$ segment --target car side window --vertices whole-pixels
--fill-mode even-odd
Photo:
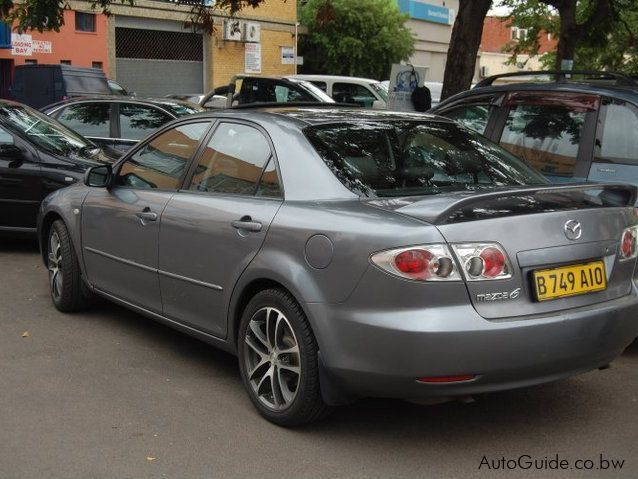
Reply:
[[[343,103],[354,103],[367,108],[372,107],[373,104],[377,99],[372,92],[365,87],[360,85],[348,83],[333,83],[332,96],[335,101]]]
[[[146,144],[121,165],[116,181],[118,185],[136,188],[148,188],[168,190],[176,190],[180,185],[182,178],[186,171],[189,161],[195,153],[201,140],[210,126],[210,122],[199,122],[179,126],[166,131]]]
[[[111,107],[110,103],[98,102],[100,103],[83,103],[72,105],[65,108],[58,114],[57,119],[66,126],[86,137],[111,138],[110,125],[110,117]]]
[[[517,104],[510,109],[500,141],[501,146],[521,158],[530,165],[545,174],[550,175],[570,178],[574,176],[576,168],[578,151],[587,113],[583,111],[578,111],[562,105],[547,105]]]
[[[605,107],[604,124],[599,129],[599,144],[597,144],[595,155],[595,161],[622,163],[638,164],[638,108],[628,103],[616,100],[608,100],[604,102]]]
[[[270,146],[264,134],[255,128],[243,124],[227,123],[221,123],[215,132],[201,155],[189,188],[195,191],[242,195],[280,196],[279,183]],[[259,182],[259,190],[256,189]]]
[[[0,128],[0,145],[13,145],[14,143],[14,139],[13,135],[5,130],[1,127]]]
[[[488,104],[480,105],[475,104],[471,105],[464,105],[445,112],[442,114],[446,117],[456,121],[462,125],[475,131],[481,134],[484,134],[491,113],[494,107]]]
[[[140,140],[147,136],[154,130],[171,120],[171,116],[155,107],[130,103],[120,103],[119,113],[120,127],[120,136],[124,139]]]

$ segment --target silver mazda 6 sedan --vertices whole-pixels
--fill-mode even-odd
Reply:
[[[422,399],[434,396],[459,396],[527,386],[560,379],[606,365],[638,336],[638,295],[635,276],[638,228],[635,187],[611,184],[553,185],[512,155],[482,137],[446,119],[423,115],[318,107],[289,107],[198,114],[168,123],[114,165],[93,167],[80,184],[55,192],[44,201],[39,215],[39,234],[53,302],[60,311],[73,312],[87,305],[92,295],[100,295],[237,355],[244,385],[257,410],[271,422],[289,427],[323,417],[330,407],[368,396]]]

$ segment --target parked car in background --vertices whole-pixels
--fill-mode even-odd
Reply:
[[[380,82],[376,80],[356,77],[327,75],[313,75],[302,74],[289,77],[311,82],[339,103],[345,103],[356,104],[364,108],[387,109],[388,94],[388,90],[382,86]]]
[[[227,108],[258,104],[299,103],[336,103],[331,97],[308,81],[287,77],[268,77],[248,75],[238,75],[233,77],[227,87],[220,87],[213,90],[202,100],[201,104],[204,108],[211,109]]]
[[[70,98],[81,96],[107,96],[113,94],[103,70],[98,69],[77,67],[61,64],[37,64],[35,65],[19,65],[15,67],[11,89],[12,96],[17,101],[35,108],[40,108],[50,104]]]
[[[560,379],[607,365],[638,336],[638,292],[634,279],[637,253],[638,221],[633,209],[637,188],[623,185],[553,185],[532,168],[482,136],[447,119],[421,114],[382,112],[329,106],[285,107],[214,112],[178,119],[143,141],[115,165],[91,168],[83,184],[55,192],[45,200],[40,213],[39,235],[43,260],[48,270],[52,302],[61,312],[77,311],[95,293],[238,355],[240,374],[252,403],[267,420],[288,427],[321,418],[331,406],[369,396],[417,399],[457,396],[522,387]]]
[[[443,84],[442,82],[431,82],[427,81],[423,83],[430,91],[432,103],[433,107],[437,105],[440,101]],[[380,81],[380,86],[385,89],[389,96],[389,87],[390,81],[386,80],[381,82]]]
[[[35,233],[37,213],[41,202],[50,192],[80,180],[87,168],[112,161],[93,143],[67,128],[54,119],[24,105],[10,101],[0,100],[0,233],[12,232]]]
[[[593,181],[638,183],[638,83],[630,77],[608,72],[523,72],[490,77],[478,83],[475,88],[451,97],[430,111],[451,118],[493,140],[537,169],[554,182]],[[521,82],[496,85],[499,80],[512,80],[520,76]]]
[[[117,96],[100,98],[80,98],[68,100],[45,107],[42,111],[104,148],[114,152],[119,156],[132,147],[140,140],[165,123],[174,119],[203,111],[201,107],[189,102],[165,98],[155,99],[147,99]]]
[[[125,88],[115,81],[110,79],[107,80],[107,81],[111,94],[117,96],[136,96],[134,92],[129,93]]]
[[[199,105],[206,96],[203,94],[168,94],[164,97],[183,101],[187,101]]]

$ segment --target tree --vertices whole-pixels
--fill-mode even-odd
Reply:
[[[466,90],[470,87],[475,70],[475,66],[482,35],[484,20],[492,4],[492,0],[459,0],[459,8],[453,28],[450,45],[448,51],[441,100],[460,92]]]
[[[45,30],[59,31],[64,22],[63,14],[65,9],[70,8],[66,1],[54,0],[24,0],[18,4],[11,0],[0,0],[0,20],[16,25],[16,30],[21,33],[28,30],[37,30],[41,32]],[[212,33],[213,29],[213,8],[206,6],[204,0],[176,0],[175,4],[192,6],[191,19],[188,23],[194,28]],[[215,10],[225,10],[232,16],[246,7],[256,8],[266,0],[215,0]],[[112,4],[121,4],[134,5],[134,0],[92,0],[92,7],[108,15]]]
[[[559,38],[556,52],[553,56],[554,68],[560,71],[563,60],[573,60],[575,68],[586,68],[582,61],[577,61],[579,49],[589,49],[590,56],[596,51],[609,53],[615,60],[615,65],[622,64],[624,50],[609,51],[610,38],[618,38],[618,47],[630,47],[636,40],[632,30],[624,16],[638,10],[635,0],[529,0],[522,2],[518,0],[505,0],[501,3],[513,7],[510,17],[514,25],[528,29],[528,37],[511,48],[512,53],[527,53],[534,55],[538,53],[538,34],[542,30]]]
[[[389,77],[392,64],[407,60],[413,51],[414,39],[411,32],[404,24],[408,17],[400,13],[397,3],[393,0],[309,0],[300,6],[299,17],[302,24],[308,27],[309,33],[300,40],[300,51],[304,56],[304,71],[308,72],[370,77],[384,80]]]

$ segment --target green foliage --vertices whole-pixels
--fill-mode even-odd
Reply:
[[[581,0],[576,3],[576,20],[579,25],[593,23],[593,27],[582,32],[577,44],[574,60],[574,69],[615,70],[638,75],[638,3],[633,0],[615,0],[611,2],[612,7],[611,14],[606,21],[592,22],[592,17],[597,0]],[[512,10],[508,20],[514,26],[528,29],[527,39],[505,45],[505,50],[513,54],[512,61],[516,61],[516,55],[524,53],[533,56],[538,55],[539,45],[538,39],[540,32],[551,33],[554,38],[559,38],[561,31],[560,18],[556,9],[547,4],[557,2],[544,0],[503,0],[501,4],[509,6]],[[556,52],[548,52],[539,57],[544,68],[553,69],[555,64]]]
[[[25,31],[36,30],[40,31],[49,30],[59,31],[64,22],[63,11],[71,8],[67,0],[24,0],[15,4],[13,0],[0,0],[0,20],[15,24],[15,29],[21,33]],[[204,0],[176,0],[175,4],[192,6],[190,26],[194,28],[212,33],[213,29],[213,9],[204,5]],[[217,0],[215,9],[227,11],[231,16],[243,9],[249,7],[256,8],[266,0]],[[110,5],[118,4],[134,5],[134,0],[93,0],[90,7],[105,14],[110,14]]]
[[[300,51],[304,56],[304,72],[357,76],[385,79],[389,77],[392,64],[408,59],[414,49],[414,38],[408,28],[404,25],[409,16],[400,13],[396,1],[392,0],[309,0],[299,7],[300,23],[309,28],[309,34],[300,39]]]

